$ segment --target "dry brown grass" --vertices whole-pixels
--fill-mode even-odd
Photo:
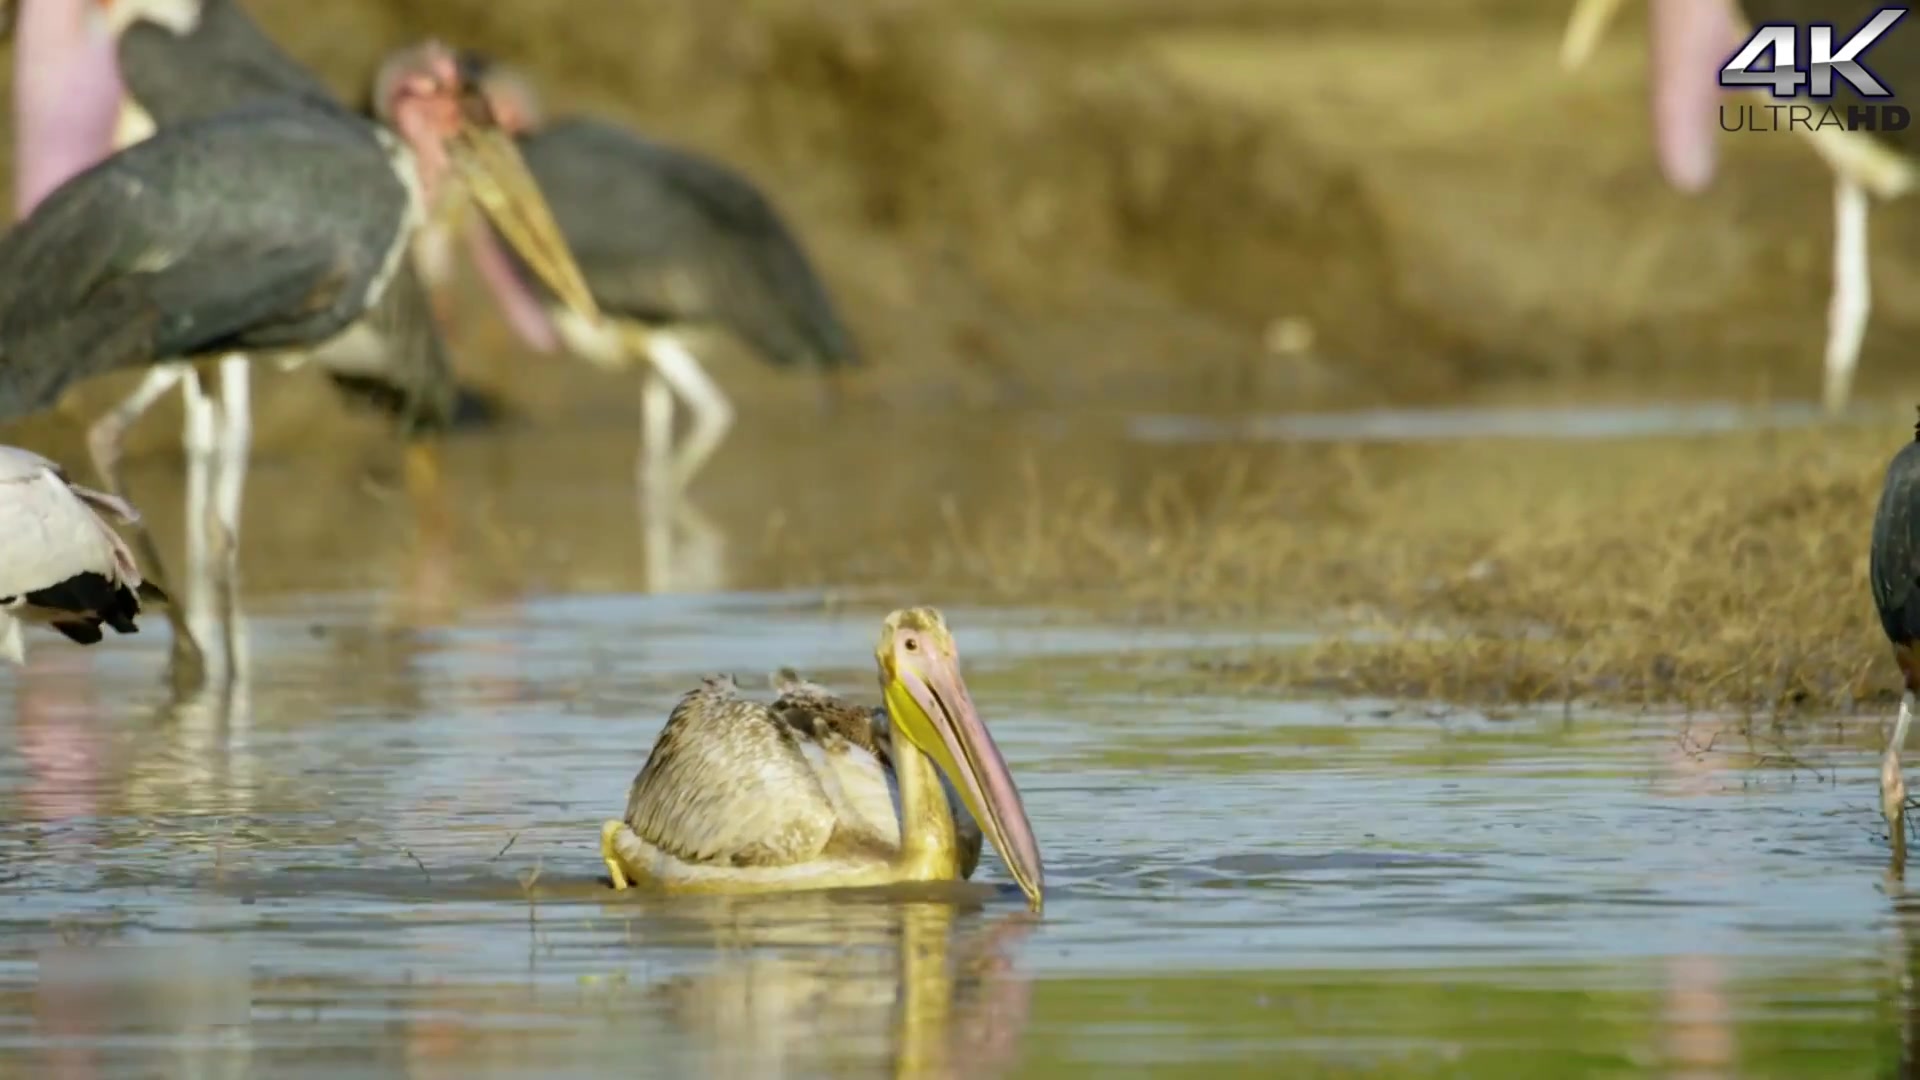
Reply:
[[[1208,666],[1206,677],[1247,684],[1483,702],[1592,701],[1758,709],[1843,708],[1893,692],[1893,671],[1866,586],[1867,537],[1884,465],[1899,440],[1877,429],[1598,443],[1520,443],[1248,453],[1210,469],[1170,470],[1132,490],[1028,468],[1019,505],[950,529],[934,571],[1008,597],[1072,601],[1142,617],[1206,614],[1215,618],[1308,619],[1335,632],[1321,646]]]

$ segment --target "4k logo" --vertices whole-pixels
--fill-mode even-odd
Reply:
[[[1865,66],[1865,53],[1909,13],[1907,7],[1883,7],[1836,48],[1836,31],[1834,25],[1814,23],[1805,26],[1806,58],[1802,64],[1798,48],[1800,30],[1791,24],[1762,24],[1722,68],[1719,77],[1720,86],[1736,88],[1767,88],[1774,98],[1810,97],[1820,101],[1834,96],[1836,76],[1850,84],[1862,99],[1892,98],[1893,92]],[[1763,57],[1768,58],[1765,67],[1759,66]]]

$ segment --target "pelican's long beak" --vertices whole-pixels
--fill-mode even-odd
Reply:
[[[882,642],[883,690],[892,722],[921,750],[929,755],[954,784],[1036,912],[1043,904],[1044,870],[1027,814],[1001,753],[976,712],[959,670],[957,650],[938,613],[924,607],[896,613],[888,619]]]
[[[553,294],[573,313],[596,322],[601,315],[576,261],[558,227],[549,206],[511,137],[500,129],[483,103],[467,108],[468,121],[449,144],[450,163],[491,223]]]

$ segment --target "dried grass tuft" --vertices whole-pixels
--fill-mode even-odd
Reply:
[[[1307,620],[1330,631],[1323,643],[1301,650],[1274,650],[1206,668],[1213,677],[1258,685],[1479,702],[1591,701],[1761,710],[1840,709],[1892,699],[1896,682],[1866,586],[1867,537],[1884,465],[1899,443],[1882,432],[1812,431],[1613,443],[1486,443],[1437,447],[1244,453],[1210,471],[1169,471],[1133,488],[1025,468],[1020,497],[966,520],[953,504],[934,570],[1003,597],[1073,603],[1138,619],[1192,617]]]

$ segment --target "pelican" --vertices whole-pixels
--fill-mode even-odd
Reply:
[[[867,886],[970,878],[978,862],[982,826],[1036,913],[1043,902],[1043,866],[1022,802],[999,750],[975,711],[959,670],[957,647],[938,610],[920,607],[893,612],[884,622],[875,655],[885,708],[869,713],[784,670],[775,680],[781,696],[770,706],[742,697],[729,677],[710,677],[676,706],[631,789],[625,817],[602,825],[602,855],[616,890],[639,884],[671,893],[742,893]]]
[[[101,642],[103,624],[123,634],[135,633],[142,598],[165,599],[159,590],[143,581],[130,550],[108,523],[108,516],[131,525],[139,516],[124,500],[71,483],[59,465],[30,451],[0,445],[0,658],[23,664],[22,623],[46,624],[80,645]]]

